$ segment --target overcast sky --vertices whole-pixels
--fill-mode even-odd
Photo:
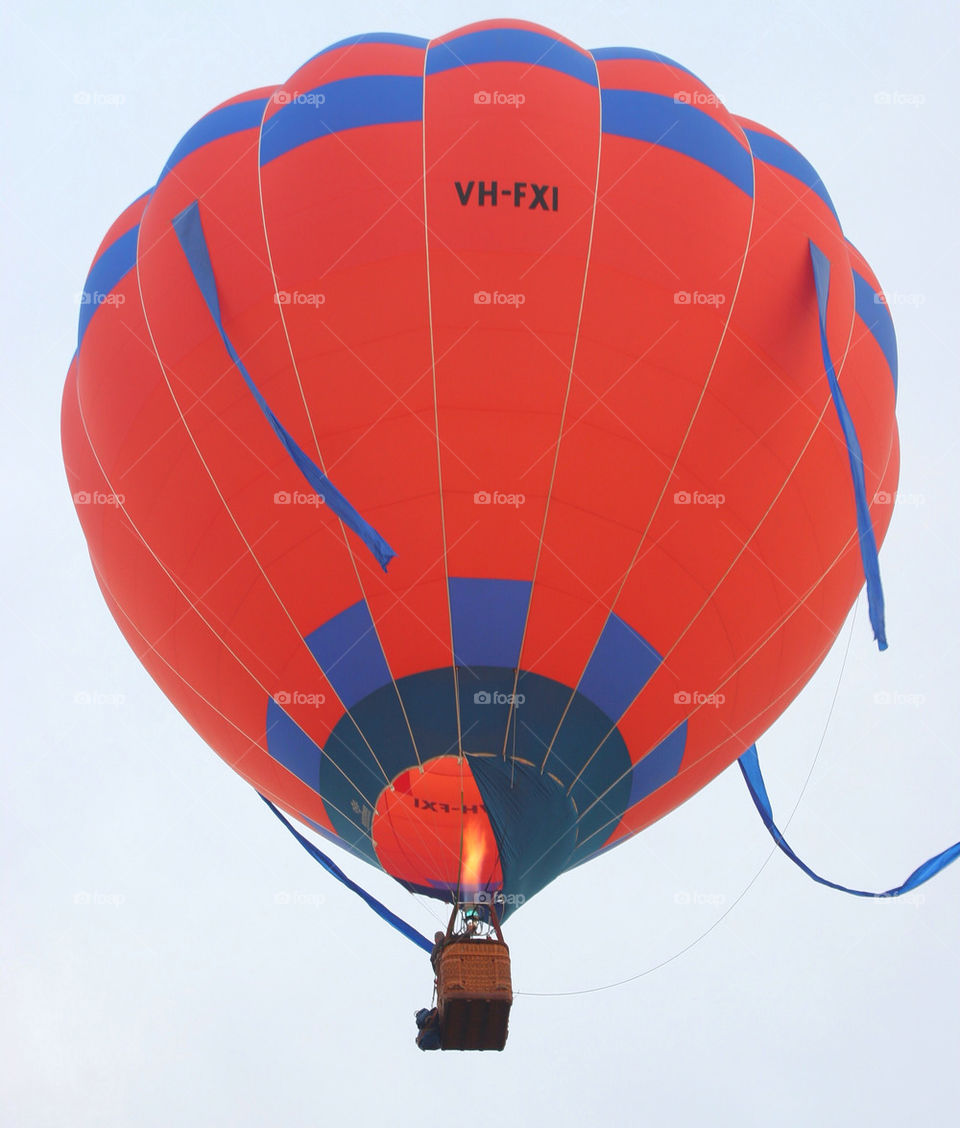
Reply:
[[[423,1055],[413,1047],[413,1011],[430,998],[429,961],[326,876],[167,703],[124,643],[98,592],[65,482],[59,450],[59,397],[76,338],[77,297],[99,240],[116,214],[151,184],[182,133],[211,106],[243,90],[283,80],[314,52],[347,35],[384,29],[431,37],[476,20],[504,14],[544,23],[588,48],[628,43],[668,54],[705,79],[733,112],[764,122],[794,143],[822,174],[850,239],[866,255],[890,298],[900,350],[901,496],[882,555],[890,651],[876,652],[862,600],[820,673],[759,745],[775,809],[800,855],[833,879],[878,890],[899,883],[920,861],[960,838],[958,433],[958,6],[943,3],[528,3],[240,3],[13,4],[2,30],[3,443],[5,538],[3,573],[2,929],[0,949],[0,1123],[18,1126],[416,1124],[462,1114],[499,1117],[506,1124],[954,1125],[960,1045],[960,864],[901,902],[852,899],[812,884],[772,848],[735,767],[642,836],[554,883],[509,922],[517,996],[505,1053]],[[427,933],[440,911],[354,859],[337,856],[351,874]],[[618,988],[570,995],[637,976]]]

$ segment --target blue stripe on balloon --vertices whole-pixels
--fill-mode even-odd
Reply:
[[[455,662],[459,666],[499,666],[513,668],[517,666],[532,585],[529,581],[450,577],[449,588]]]
[[[305,640],[327,679],[347,709],[372,692],[391,681],[390,673],[366,602],[361,600],[333,617],[310,634]]]
[[[136,264],[139,223],[110,244],[95,261],[89,273],[82,293],[78,329],[78,349],[82,342],[93,314],[103,304],[122,279]]]
[[[614,723],[618,720],[652,675],[662,660],[658,652],[618,616],[611,614],[608,618],[581,679],[578,690],[602,709]]]
[[[688,103],[664,95],[632,90],[604,89],[602,96],[602,128],[605,133],[647,142],[681,153],[716,171],[749,196],[753,196],[753,172],[751,155],[730,131],[714,118]]]
[[[320,85],[309,91],[300,93],[263,124],[259,162],[265,165],[286,153],[317,138],[351,129],[374,125],[422,121],[423,83],[421,76],[391,75],[369,75],[347,78]]]
[[[598,84],[595,65],[591,57],[549,35],[527,29],[503,27],[469,32],[454,39],[430,46],[427,53],[425,73],[431,75],[462,67],[492,62],[513,62],[540,66],[560,72],[594,86]]]
[[[316,792],[318,786],[322,751],[310,736],[287,714],[286,707],[290,704],[279,691],[276,697],[267,698],[266,729],[269,753],[274,760]]]
[[[235,103],[210,112],[187,131],[175,148],[161,172],[158,183],[163,180],[180,161],[203,146],[232,134],[260,127],[265,107],[270,99],[260,98]]]
[[[872,335],[887,361],[896,394],[898,385],[898,366],[896,337],[892,318],[882,295],[874,290],[870,282],[854,270],[853,274],[855,291],[855,310]]]
[[[782,140],[754,130],[743,129],[755,158],[788,174],[798,180],[817,195],[831,211],[839,224],[839,217],[823,182],[814,168],[796,149]]]

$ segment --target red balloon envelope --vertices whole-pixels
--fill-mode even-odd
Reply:
[[[779,715],[817,669],[876,561],[897,483],[896,351],[891,320],[870,267],[845,238],[829,196],[809,162],[770,129],[731,115],[703,82],[666,57],[629,47],[587,51],[542,27],[497,20],[426,41],[402,35],[364,35],[321,51],[282,85],[248,92],[209,112],[181,140],[155,184],[108,231],[90,273],[62,410],[64,459],[99,584],[125,637],[170,700],[227,763],[285,811],[414,888],[448,899],[459,890],[502,890],[510,906],[672,810],[735,760]]]

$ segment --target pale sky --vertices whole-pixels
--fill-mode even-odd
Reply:
[[[831,879],[882,890],[960,836],[960,746],[958,740],[960,476],[957,295],[958,11],[954,3],[537,3],[297,3],[258,6],[241,4],[13,4],[2,18],[4,341],[4,671],[8,717],[3,740],[0,1122],[22,1128],[205,1125],[413,1124],[466,1113],[511,1124],[792,1125],[953,1125],[960,1049],[960,864],[901,902],[856,900],[814,885],[773,848],[735,767],[640,837],[549,886],[508,923],[517,997],[504,1054],[420,1054],[413,1045],[413,1012],[430,998],[429,960],[321,871],[172,708],[129,651],[99,595],[67,488],[59,450],[59,397],[76,339],[77,299],[98,242],[117,213],[151,184],[179,138],[208,108],[241,91],[283,80],[316,51],[352,33],[387,30],[432,37],[482,18],[505,15],[543,23],[588,48],[629,44],[671,55],[710,84],[732,112],[763,122],[793,142],[822,175],[850,239],[867,257],[890,299],[900,353],[901,496],[881,557],[890,651],[876,652],[863,598],[820,672],[759,745],[772,801],[796,851]],[[431,934],[442,910],[339,852],[337,863],[422,931]],[[638,976],[619,988],[568,995]]]

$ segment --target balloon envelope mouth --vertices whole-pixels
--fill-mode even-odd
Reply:
[[[501,889],[503,879],[496,840],[478,787],[466,756],[444,755],[402,771],[380,795],[373,814],[371,830],[376,856],[384,870],[405,884],[422,885],[424,873],[430,873],[430,886],[440,893],[460,893],[462,900],[481,891],[492,892]]]

